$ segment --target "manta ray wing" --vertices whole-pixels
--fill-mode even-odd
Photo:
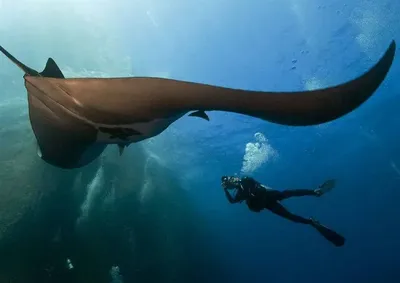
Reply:
[[[290,92],[268,92],[233,89],[203,84],[180,81],[170,79],[150,78],[82,79],[53,80],[68,94],[81,103],[84,107],[73,106],[75,110],[88,119],[97,123],[122,124],[132,124],[138,122],[146,122],[171,117],[175,115],[189,112],[202,113],[215,110],[233,112],[251,116],[282,125],[301,126],[315,125],[331,121],[350,113],[367,100],[377,89],[384,80],[391,67],[395,54],[396,46],[394,40],[379,61],[369,70],[362,75],[348,82],[332,87],[310,91]]]

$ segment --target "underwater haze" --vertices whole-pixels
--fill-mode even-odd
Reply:
[[[120,157],[117,146],[109,146],[100,158],[82,169],[64,170],[48,165],[38,157],[36,141],[29,122],[26,90],[23,83],[23,73],[4,56],[0,58],[0,282],[154,283],[222,282],[281,283],[301,282],[346,283],[398,283],[400,260],[400,92],[400,63],[397,56],[387,77],[374,96],[353,112],[332,122],[310,127],[288,127],[233,113],[209,112],[210,121],[193,117],[183,117],[158,136],[129,146]],[[400,41],[400,2],[396,0],[270,0],[266,1],[190,0],[0,0],[0,44],[28,66],[42,71],[48,58],[52,56],[66,77],[101,77],[146,76],[170,78],[241,89],[279,91],[309,90],[339,84],[359,76],[378,61],[392,40]],[[321,198],[298,198],[284,202],[290,210],[306,217],[313,217],[347,237],[344,247],[335,247],[309,227],[291,222],[265,211],[258,213],[251,212],[245,204],[229,204],[220,185],[221,175],[251,176],[270,187],[281,190],[291,188],[316,188],[327,179],[337,179],[334,190]]]

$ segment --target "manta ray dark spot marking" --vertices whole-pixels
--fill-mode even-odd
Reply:
[[[113,139],[120,138],[118,139],[126,140],[130,137],[134,135],[142,135],[141,133],[131,128],[115,128],[99,127],[99,130],[104,133],[110,134],[110,138]]]

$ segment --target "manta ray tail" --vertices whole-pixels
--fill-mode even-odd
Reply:
[[[33,76],[38,76],[40,75],[36,70],[32,69],[24,64],[22,63],[18,60],[6,50],[1,46],[0,47],[0,51],[14,63],[27,74]]]
[[[51,58],[48,59],[45,69],[40,73],[33,69],[27,66],[21,62],[12,55],[5,49],[1,46],[0,47],[0,51],[14,63],[28,75],[33,76],[47,77],[58,78],[64,78],[64,76],[59,68],[53,59]]]

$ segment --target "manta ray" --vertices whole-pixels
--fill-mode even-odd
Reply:
[[[25,65],[0,46],[0,51],[4,54],[24,72],[24,79],[27,92],[30,123],[37,141],[39,156],[46,162],[59,168],[70,169],[83,167],[98,158],[109,144],[117,144],[121,154],[126,146],[158,135],[168,128],[171,124],[185,115],[209,119],[205,111],[226,111],[250,116],[274,123],[289,126],[310,126],[332,121],[353,111],[366,101],[377,89],[384,80],[392,64],[395,54],[396,44],[393,40],[385,53],[375,65],[361,76],[342,84],[326,88],[309,91],[279,92],[272,92],[235,89],[185,81],[152,77],[92,78],[65,78],[62,72],[53,59],[49,58],[43,71],[39,72]]]

